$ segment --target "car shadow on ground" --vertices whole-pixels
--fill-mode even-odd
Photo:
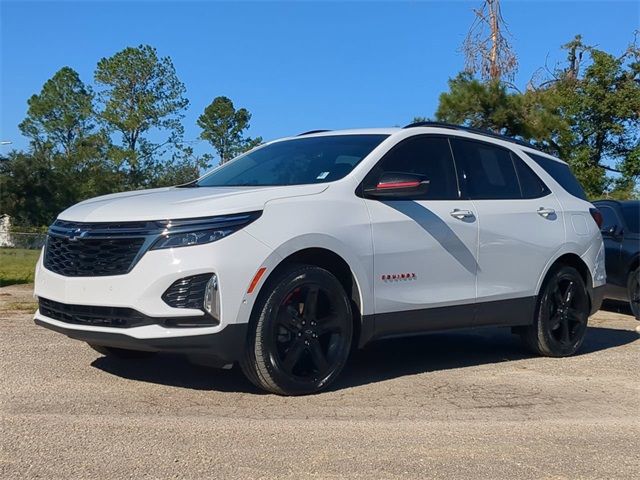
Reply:
[[[354,352],[347,366],[335,384],[330,387],[331,391],[373,383],[415,374],[520,360],[533,357],[523,347],[517,336],[510,334],[509,330],[490,328],[464,332],[434,334],[405,338],[383,340],[372,344],[363,350]],[[160,354],[147,359],[127,360],[101,356],[92,362],[92,366],[111,374],[134,380],[190,389],[259,394],[263,393],[248,382],[237,367],[232,370],[221,370],[195,365],[182,356]],[[639,335],[634,331],[595,327],[589,327],[585,341],[578,355],[584,355],[628,344],[638,339]]]

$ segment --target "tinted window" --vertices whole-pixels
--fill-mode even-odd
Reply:
[[[521,198],[520,189],[515,169],[508,150],[483,143],[458,139],[452,139],[453,150],[459,174],[463,180],[466,195],[472,199],[508,199]]]
[[[620,221],[615,211],[612,207],[603,205],[598,205],[597,208],[601,213],[603,217],[603,223],[601,227],[601,231],[607,231],[613,227],[620,227]]]
[[[555,181],[559,183],[567,192],[576,197],[587,201],[587,197],[581,185],[571,172],[568,165],[552,159],[538,155],[526,152],[528,156],[541,166],[547,173],[553,177]]]
[[[254,150],[216,169],[198,181],[196,185],[201,187],[220,186],[254,186],[289,185],[321,183],[337,180],[345,176],[366,156],[388,136],[386,135],[332,135],[315,137],[299,138],[277,142]]]
[[[512,153],[511,156],[515,166],[520,186],[522,197],[528,199],[539,198],[547,195],[551,192],[544,183],[531,169],[526,163]]]
[[[640,233],[640,201],[635,203],[625,204],[622,205],[622,211],[628,230],[634,233]]]
[[[458,198],[455,170],[448,140],[444,137],[426,136],[416,136],[404,140],[387,153],[367,177],[364,183],[366,188],[375,186],[382,173],[389,172],[398,172],[422,175],[429,181],[429,187],[426,195],[414,199],[430,199],[437,200]]]

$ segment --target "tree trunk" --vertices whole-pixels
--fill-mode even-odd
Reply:
[[[498,64],[498,49],[499,31],[497,11],[497,0],[487,0],[487,2],[490,20],[491,40],[490,63],[490,78],[493,80],[500,80],[500,70]]]

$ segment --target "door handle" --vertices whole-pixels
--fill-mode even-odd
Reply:
[[[468,210],[454,209],[454,210],[450,212],[450,215],[455,218],[459,219],[470,218],[474,217],[474,213],[472,211]]]
[[[555,210],[551,208],[548,208],[540,207],[537,211],[538,214],[545,218],[547,218],[551,215],[555,214]]]

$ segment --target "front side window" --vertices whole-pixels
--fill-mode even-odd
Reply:
[[[627,229],[631,232],[636,233],[640,233],[640,202],[636,202],[632,203],[627,203],[622,205],[621,209],[626,223]]]
[[[522,198],[518,179],[511,156],[508,150],[484,143],[456,138],[452,138],[453,151],[458,171],[463,183],[466,196],[471,199],[517,199]]]
[[[365,189],[374,187],[384,173],[402,173],[422,176],[428,183],[428,188],[426,193],[411,199],[416,200],[435,200],[458,199],[458,191],[455,168],[447,138],[423,135],[411,137],[402,141],[390,150],[366,177],[363,183]]]
[[[323,183],[338,180],[346,176],[363,159],[389,135],[377,134],[373,135],[361,134],[352,135],[332,135],[284,140],[261,147],[217,168],[199,180],[194,186],[201,187],[246,186],[275,186]]]

